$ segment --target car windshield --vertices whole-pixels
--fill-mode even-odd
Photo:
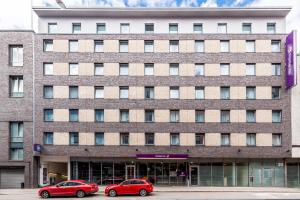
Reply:
[[[61,182],[59,183],[55,186],[59,186],[60,187],[65,185],[67,183],[65,182]]]
[[[124,181],[119,184],[121,185],[128,185],[129,183],[129,181]]]

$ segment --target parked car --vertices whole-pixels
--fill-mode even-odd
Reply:
[[[42,188],[38,191],[39,196],[43,197],[41,198],[46,198],[54,196],[76,196],[80,198],[90,194],[95,193],[99,190],[98,185],[94,183],[89,183],[83,180],[70,180],[68,181],[64,181],[55,185],[51,186],[46,186]]]
[[[153,192],[153,187],[152,183],[145,179],[130,179],[124,181],[119,184],[114,184],[110,185],[105,188],[105,195],[113,197],[119,195],[130,195],[128,194],[136,195],[145,196],[152,192]]]

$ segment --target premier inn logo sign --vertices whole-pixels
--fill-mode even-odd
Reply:
[[[297,84],[297,71],[296,52],[296,31],[292,31],[286,38],[285,49],[285,72],[286,90],[287,90],[293,87]]]

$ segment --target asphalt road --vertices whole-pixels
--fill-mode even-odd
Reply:
[[[129,200],[197,200],[206,199],[211,200],[224,199],[228,199],[232,200],[239,199],[245,200],[246,199],[300,199],[300,193],[290,192],[292,193],[284,192],[225,192],[155,192],[147,197],[131,196],[111,197],[107,197],[100,193],[89,196],[83,199],[90,200],[110,200],[114,199]],[[20,190],[20,193],[16,192],[17,193],[5,193],[0,191],[0,200],[29,200],[42,199],[36,195],[36,190],[32,190],[32,192],[25,192],[25,193]],[[57,197],[49,199],[65,200],[79,199],[72,197]]]

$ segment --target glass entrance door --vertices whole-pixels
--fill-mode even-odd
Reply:
[[[126,177],[125,177],[127,181],[127,179],[131,179],[135,178],[135,173],[136,175],[135,170],[135,165],[126,165]]]
[[[199,166],[190,166],[190,182],[192,186],[195,185],[199,185]]]

